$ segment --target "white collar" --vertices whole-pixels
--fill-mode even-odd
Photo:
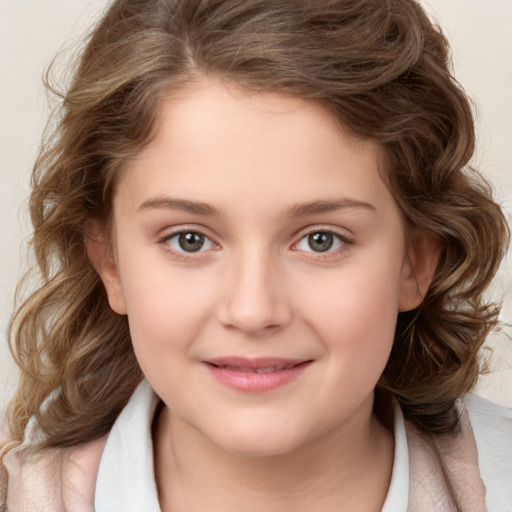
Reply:
[[[160,400],[145,379],[138,387],[116,421],[107,439],[100,463],[95,492],[95,512],[111,512],[115,511],[132,512],[161,512],[154,475],[151,427],[156,407]]]
[[[393,467],[390,485],[384,505],[381,512],[405,512],[408,510],[409,492],[409,453],[403,414],[398,404],[399,403],[395,403],[394,418],[394,442],[395,442]]]
[[[111,512],[115,510],[126,512],[161,512],[154,475],[151,427],[156,407],[159,399],[145,379],[138,387],[116,421],[109,435],[102,455],[97,478],[95,497],[95,512]],[[406,512],[408,506],[409,474],[408,449],[403,415],[398,405],[396,405],[394,431],[395,442],[393,470],[389,491],[382,512]]]

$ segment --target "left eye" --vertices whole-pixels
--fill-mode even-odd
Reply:
[[[166,242],[171,248],[177,252],[195,253],[213,248],[213,242],[204,235],[198,232],[192,231],[183,231],[175,234],[167,238]]]
[[[309,234],[305,236],[298,242],[297,247],[300,250],[304,251],[321,253],[340,248],[344,243],[342,237],[332,232],[326,231],[317,231]]]

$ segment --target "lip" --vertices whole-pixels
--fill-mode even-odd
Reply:
[[[312,362],[312,360],[286,359],[280,358],[260,358],[225,357],[206,360],[202,362],[214,378],[222,384],[240,391],[258,393],[274,390],[291,382],[299,377]]]

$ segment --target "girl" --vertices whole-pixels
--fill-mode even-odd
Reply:
[[[512,412],[466,394],[475,383],[479,368],[478,350],[496,323],[498,308],[482,299],[508,243],[508,227],[484,180],[467,165],[474,148],[474,128],[468,100],[450,74],[447,41],[413,0],[117,0],[112,4],[86,46],[55,126],[35,164],[30,208],[34,226],[33,244],[42,282],[14,314],[11,330],[13,354],[23,373],[9,410],[10,441],[3,446],[2,468],[7,510],[130,511],[452,511],[511,510],[512,498]]]

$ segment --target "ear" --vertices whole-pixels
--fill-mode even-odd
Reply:
[[[111,241],[111,237],[107,235],[105,227],[98,221],[91,221],[86,230],[85,243],[89,259],[101,279],[106,290],[110,306],[113,311],[121,315],[127,315],[126,306],[120,277],[113,247]]]
[[[416,230],[412,231],[411,238],[402,270],[398,306],[400,312],[409,311],[419,306],[425,297],[435,275],[442,251],[442,245],[440,240],[436,235]]]

